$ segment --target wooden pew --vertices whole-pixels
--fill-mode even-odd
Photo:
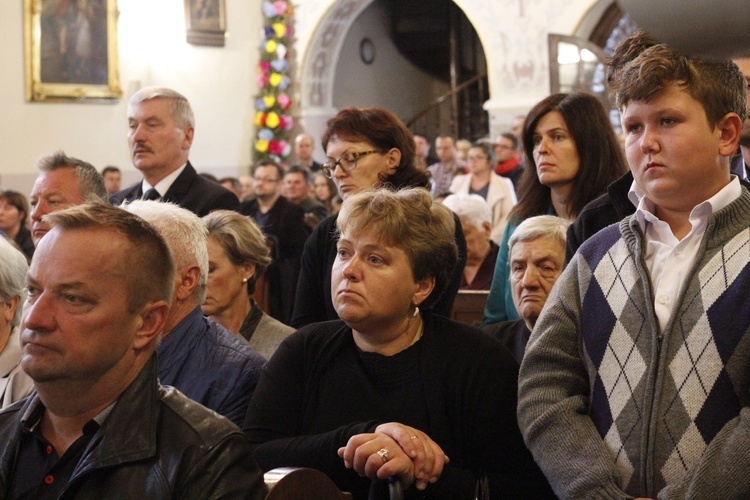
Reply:
[[[470,324],[480,328],[483,318],[483,313],[489,292],[484,290],[459,290],[455,299],[451,314],[451,319]]]
[[[311,468],[289,468],[285,467],[271,470],[265,473],[264,478],[268,493],[265,500],[352,500],[352,495],[347,492],[341,492],[332,480],[322,472]]]

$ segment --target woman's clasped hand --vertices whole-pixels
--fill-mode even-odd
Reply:
[[[378,425],[374,433],[359,434],[351,437],[345,447],[339,448],[338,453],[343,459],[346,467],[354,469],[361,476],[371,479],[384,479],[397,475],[406,489],[414,485],[419,490],[424,490],[428,483],[436,483],[449,459],[440,446],[422,431],[397,422]]]

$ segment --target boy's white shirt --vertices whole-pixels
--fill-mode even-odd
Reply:
[[[636,213],[637,220],[645,236],[646,246],[645,261],[650,274],[654,297],[654,308],[661,330],[664,331],[672,314],[677,298],[700,247],[709,217],[741,196],[742,189],[738,176],[732,175],[729,183],[712,197],[694,207],[689,216],[692,227],[690,231],[682,240],[678,240],[672,232],[670,226],[655,215],[656,206],[636,183],[632,183],[628,196],[632,203],[637,206]]]

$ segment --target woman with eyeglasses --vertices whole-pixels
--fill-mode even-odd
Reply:
[[[411,133],[396,115],[386,109],[371,107],[361,108],[347,107],[328,120],[326,129],[322,137],[322,144],[328,159],[322,166],[322,171],[333,180],[343,201],[352,194],[378,187],[386,187],[396,190],[409,187],[429,188],[429,176],[415,167],[415,143]],[[336,255],[336,246],[338,239],[334,235],[337,216],[333,215],[322,221],[308,239],[302,257],[302,265],[296,291],[294,311],[290,325],[296,328],[315,322],[338,319],[331,297],[331,271]],[[453,271],[450,283],[444,293],[432,308],[436,313],[449,316],[455,296],[459,288],[463,269],[466,259],[466,243],[460,225],[456,223],[456,241],[459,251],[459,263]]]
[[[469,173],[457,176],[453,179],[449,191],[453,194],[476,194],[482,197],[486,202],[491,214],[491,230],[490,239],[496,244],[500,244],[509,214],[516,202],[515,191],[511,180],[493,173],[493,166],[495,162],[493,151],[490,144],[482,142],[476,142],[469,148],[466,159],[466,163]]]

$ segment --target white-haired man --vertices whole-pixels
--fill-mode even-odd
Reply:
[[[127,205],[126,209],[146,220],[165,238],[176,264],[177,273],[173,298],[164,329],[164,337],[157,349],[160,382],[173,386],[192,399],[241,425],[250,399],[257,383],[265,360],[241,338],[233,334],[220,325],[203,316],[201,306],[205,299],[208,270],[207,230],[201,219],[189,211],[173,204],[142,200],[137,200]]]
[[[521,318],[486,326],[485,330],[491,333],[509,349],[519,363],[523,358],[526,346],[532,330],[546,302],[551,290],[564,269],[567,229],[571,222],[555,216],[543,215],[529,218],[523,221],[514,232],[509,241],[510,285],[513,302]]]

